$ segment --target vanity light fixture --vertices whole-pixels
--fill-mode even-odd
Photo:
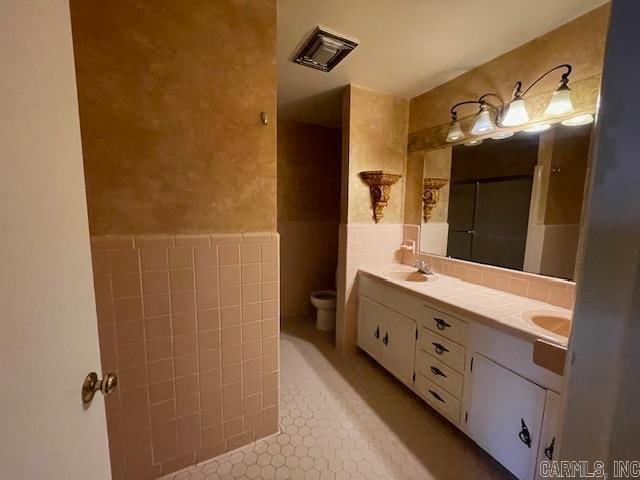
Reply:
[[[471,135],[481,135],[493,131],[495,127],[488,110],[486,104],[481,103],[479,112],[476,117],[474,124],[471,130]]]
[[[568,87],[569,77],[573,67],[569,64],[561,64],[549,70],[539,77],[527,88],[523,91],[521,81],[516,82],[512,95],[512,100],[508,106],[505,116],[502,122],[505,126],[515,126],[522,125],[528,122],[529,118],[524,97],[534,86],[551,73],[559,69],[567,70],[562,74],[559,87],[553,94],[544,114],[548,116],[560,116],[572,113],[574,109],[571,100],[570,88]]]
[[[506,113],[502,122],[504,126],[510,127],[525,124],[529,121],[529,116],[526,107],[525,101],[520,97],[514,97],[514,98],[507,107]]]
[[[504,105],[500,97],[493,93],[483,94],[478,100],[469,100],[460,102],[456,104],[450,109],[451,121],[445,142],[452,143],[462,140],[466,137],[458,120],[457,109],[464,105],[478,105],[479,109],[470,132],[473,135],[481,135],[492,132],[496,129],[496,125],[500,127],[504,126],[499,122],[503,109]],[[497,106],[487,101],[487,97],[494,97],[500,101],[500,106]],[[491,117],[490,109],[495,111],[496,123]]]
[[[474,140],[470,140],[464,143],[465,146],[475,146],[479,145],[484,142],[483,141],[482,139],[472,139]]]
[[[594,118],[592,114],[582,114],[568,119],[561,122],[562,125],[569,126],[577,126],[589,124],[593,122]]]
[[[524,97],[531,89],[547,76],[558,70],[563,69],[559,86],[553,94],[544,112],[545,116],[559,117],[571,114],[574,110],[571,98],[571,91],[568,85],[572,68],[571,64],[562,64],[554,67],[537,78],[530,86],[523,90],[523,85],[521,81],[516,82],[510,101],[506,106],[498,95],[491,93],[483,95],[477,100],[468,100],[457,103],[450,109],[451,121],[446,138],[446,143],[454,143],[464,140],[466,136],[458,119],[457,109],[463,105],[472,104],[478,105],[479,109],[469,133],[475,136],[481,136],[489,134],[497,128],[514,127],[526,124],[530,121],[529,115]],[[586,124],[593,121],[593,115],[585,114],[562,121],[562,124],[571,126]],[[531,126],[526,132],[541,132],[551,127],[546,122]],[[514,132],[497,132],[490,137],[497,140],[510,137]],[[486,101],[487,97],[494,97],[500,101],[499,107]],[[468,141],[465,145],[476,145],[480,142]],[[495,110],[495,115],[492,119],[490,109]]]
[[[457,118],[457,113],[453,112],[452,115],[452,120],[446,139],[446,143],[452,143],[463,139],[466,137],[459,122]]]

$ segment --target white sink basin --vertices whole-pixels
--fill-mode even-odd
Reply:
[[[392,271],[384,272],[384,275],[394,280],[409,282],[419,283],[432,282],[436,279],[436,275],[427,275],[417,271],[402,271]]]
[[[539,310],[541,311],[529,311],[523,313],[524,318],[529,322],[550,332],[563,337],[568,337],[571,329],[571,321],[570,317],[560,312]]]

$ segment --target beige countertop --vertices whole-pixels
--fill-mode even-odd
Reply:
[[[413,267],[397,264],[360,267],[359,273],[398,287],[407,292],[415,294],[427,300],[434,306],[459,315],[505,331],[535,343],[538,338],[565,348],[568,342],[567,338],[544,329],[527,320],[527,312],[535,311],[554,312],[566,317],[571,317],[573,311],[528,298],[470,283],[439,273],[429,277],[428,281],[423,283],[398,280],[385,275],[385,272],[396,271],[417,271]]]

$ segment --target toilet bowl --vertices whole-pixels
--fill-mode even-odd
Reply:
[[[317,308],[316,325],[316,329],[323,331],[331,331],[335,330],[336,316],[336,291],[330,290],[323,290],[314,292],[310,296],[310,302]]]

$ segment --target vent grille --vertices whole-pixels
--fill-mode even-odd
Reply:
[[[358,46],[358,42],[356,41],[318,27],[308,39],[294,58],[294,62],[305,66],[326,72],[330,71],[352,51]]]

